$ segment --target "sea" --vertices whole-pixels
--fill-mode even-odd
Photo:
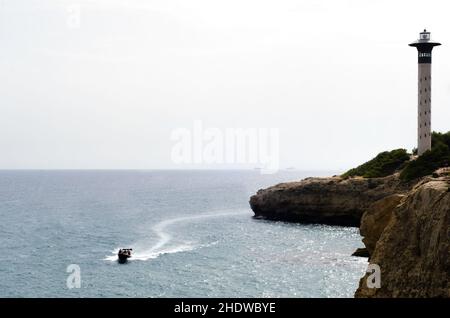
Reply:
[[[0,297],[352,297],[367,267],[367,259],[351,256],[352,252],[363,245],[357,228],[320,225],[307,225],[255,219],[248,203],[250,197],[258,190],[281,182],[296,181],[311,176],[328,176],[334,172],[285,170],[272,174],[262,174],[256,170],[10,170],[0,172]],[[117,263],[118,248],[133,248],[133,256],[126,264]]]

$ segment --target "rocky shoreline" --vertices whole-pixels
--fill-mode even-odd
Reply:
[[[308,178],[298,182],[282,183],[259,191],[250,198],[250,205],[256,217],[282,221],[350,226],[359,226],[365,248],[354,253],[360,256],[369,256],[369,263],[381,266],[381,288],[367,288],[368,273],[362,279],[354,297],[450,297],[450,170],[446,168],[437,171],[430,176],[408,183],[402,182],[397,174],[382,178],[363,178],[359,177],[347,178],[336,176],[328,178]]]
[[[382,178],[344,178],[337,176],[326,178],[308,178],[298,182],[282,183],[259,191],[250,198],[250,205],[256,216],[272,220],[276,220],[305,223],[313,223],[359,227],[363,213],[375,202],[387,196],[398,193],[405,193],[411,188],[411,184],[402,183],[397,174]]]

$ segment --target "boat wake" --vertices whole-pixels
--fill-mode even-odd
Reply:
[[[159,239],[154,245],[149,248],[142,247],[143,242],[138,242],[131,245],[134,251],[132,257],[128,260],[138,260],[145,261],[150,259],[154,259],[162,255],[167,254],[190,251],[198,248],[211,246],[217,244],[218,241],[207,244],[198,244],[186,241],[181,244],[177,244],[175,245],[171,244],[173,240],[173,237],[169,230],[170,226],[179,223],[187,223],[205,219],[241,215],[245,215],[248,211],[232,212],[221,212],[217,213],[203,214],[180,217],[173,218],[161,221],[152,227],[152,231],[157,235]],[[113,255],[108,256],[103,260],[112,261],[117,261],[117,254],[120,248],[116,248],[113,252],[112,250]]]

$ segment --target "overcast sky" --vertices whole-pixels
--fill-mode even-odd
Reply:
[[[138,169],[177,168],[171,161],[171,131],[182,126],[191,130],[194,120],[201,120],[205,126],[220,128],[280,128],[280,166],[302,169],[344,170],[369,159],[380,151],[403,147],[409,150],[416,146],[417,86],[417,55],[415,49],[408,46],[425,27],[432,32],[432,38],[442,43],[433,53],[433,130],[450,131],[450,8],[449,1],[299,0],[177,0],[129,0],[49,1],[0,0],[0,168],[74,168],[134,168]],[[79,28],[72,16],[80,8]]]

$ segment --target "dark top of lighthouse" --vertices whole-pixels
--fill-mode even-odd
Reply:
[[[438,46],[442,44],[440,43],[431,41],[431,37],[430,32],[428,32],[425,28],[424,31],[420,33],[419,38],[418,40],[414,42],[409,44],[409,46],[416,47],[418,51],[418,62],[421,63],[431,63],[431,53],[434,46]]]

